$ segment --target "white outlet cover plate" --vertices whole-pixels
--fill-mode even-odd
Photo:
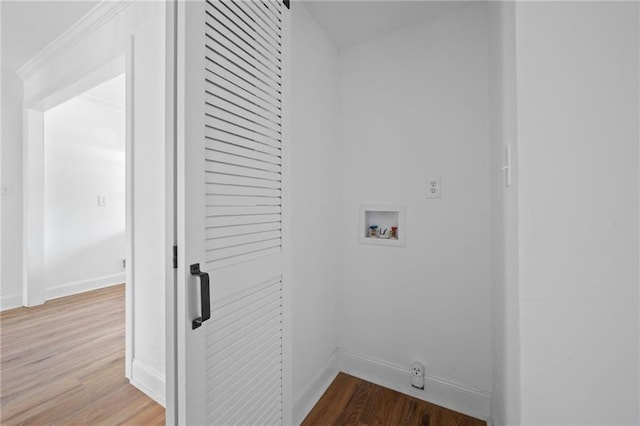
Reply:
[[[441,198],[441,176],[431,176],[427,178],[426,185],[426,198],[431,199],[436,199]]]

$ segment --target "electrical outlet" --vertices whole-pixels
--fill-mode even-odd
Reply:
[[[433,199],[441,198],[441,176],[432,176],[427,178],[427,189],[426,198]]]
[[[412,387],[422,390],[424,390],[424,386],[425,368],[423,364],[415,360],[411,365],[411,383]]]
[[[98,195],[98,206],[100,206],[104,207],[108,205],[108,199],[106,195]]]

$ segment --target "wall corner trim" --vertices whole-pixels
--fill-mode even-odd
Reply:
[[[115,1],[107,0],[103,0],[82,17],[78,21],[57,37],[26,63],[17,71],[18,76],[24,81],[29,79],[48,64],[52,62],[84,39],[131,4],[134,0],[121,0]]]
[[[293,417],[295,425],[300,425],[319,400],[338,374],[338,349],[336,349],[323,364],[316,375],[309,380],[295,396],[293,407]]]
[[[163,376],[153,368],[138,359],[134,359],[132,363],[132,367],[130,383],[162,406],[166,408],[165,395],[166,391],[165,386],[165,377]]]
[[[437,377],[426,375],[425,380],[425,391],[419,391],[410,387],[410,372],[408,368],[386,362],[373,359],[339,349],[338,354],[340,371],[397,391],[402,393],[482,420],[490,420],[490,408],[491,392],[478,390]]]
[[[118,273],[67,283],[50,286],[45,286],[45,300],[50,300],[95,290],[121,284],[125,282],[125,272],[118,272]]]

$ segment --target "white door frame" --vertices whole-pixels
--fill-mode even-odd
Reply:
[[[177,252],[173,252],[173,247],[177,247],[177,196],[176,191],[177,167],[176,158],[177,144],[177,75],[177,51],[176,38],[177,0],[166,0],[165,75],[166,86],[165,123],[166,127],[165,138],[166,163],[165,184],[167,192],[165,209],[166,221],[165,226],[166,241],[171,242],[171,246],[167,246],[167,259],[171,258],[174,262],[167,262],[165,289],[165,425],[170,426],[178,424],[177,356],[177,269],[174,264],[177,260]]]
[[[42,304],[46,301],[44,279],[44,115],[45,111],[68,100],[101,83],[124,73],[126,82],[125,111],[125,226],[126,249],[125,258],[126,263],[125,276],[125,376],[130,379],[134,344],[133,326],[134,294],[134,264],[133,213],[134,209],[133,178],[133,69],[133,54],[134,42],[132,37],[124,53],[73,82],[45,82],[35,96],[23,100],[23,176],[24,188],[23,209],[24,213],[23,230],[23,306],[34,306]]]

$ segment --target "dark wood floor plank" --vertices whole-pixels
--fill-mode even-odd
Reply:
[[[350,401],[351,396],[359,383],[358,378],[343,374],[339,374],[331,385],[323,395],[307,418],[303,424],[314,425],[314,424],[323,425],[336,424],[337,419]]]
[[[378,390],[377,386],[365,381],[360,381],[347,406],[336,420],[336,424],[345,425],[353,425],[361,423],[366,417],[370,415],[373,408],[369,402],[377,397]]]
[[[398,401],[394,415],[398,424],[409,426],[429,426],[430,420],[429,411],[433,411],[423,401],[400,394],[398,397]]]
[[[397,392],[387,388],[375,386],[375,391],[372,398],[369,399],[359,419],[359,424],[374,425],[389,425],[394,424],[393,413],[397,397]]]
[[[486,422],[447,409],[400,393],[351,376],[340,372],[333,382],[303,422],[303,426],[325,425],[344,426],[352,425],[365,426],[486,426]]]
[[[164,408],[130,385],[124,375],[124,284],[50,301],[34,308],[19,308],[0,313],[0,423],[4,425],[79,424],[147,424],[151,425],[164,424]]]

